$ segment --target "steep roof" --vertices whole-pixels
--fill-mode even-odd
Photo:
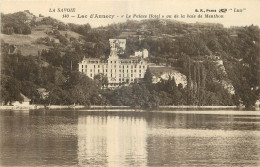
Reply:
[[[21,93],[20,95],[22,96],[23,100],[23,102],[30,102],[32,100],[26,97],[26,96]]]
[[[151,72],[154,76],[159,77],[164,74],[167,73],[176,72],[175,68],[171,67],[156,66],[149,66],[149,68]]]

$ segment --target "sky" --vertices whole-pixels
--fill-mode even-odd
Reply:
[[[42,14],[45,16],[50,16],[66,23],[84,24],[89,23],[92,27],[105,26],[113,23],[124,22],[127,20],[126,15],[148,15],[150,14],[164,16],[169,15],[173,16],[178,14],[179,18],[170,18],[176,20],[191,23],[199,22],[222,23],[225,27],[234,26],[244,26],[253,24],[260,26],[260,0],[130,0],[78,0],[74,1],[70,0],[36,0],[32,1],[24,0],[3,0],[0,2],[1,8],[1,12],[5,14],[27,10],[36,15]],[[103,19],[89,18],[91,14],[106,15],[115,15],[114,19]],[[223,15],[225,18],[197,18],[200,13],[203,17],[207,14],[214,15],[214,14]],[[57,12],[58,8],[75,8],[76,12],[68,13],[70,12]],[[196,9],[200,11],[201,9],[205,11],[210,10],[214,12],[195,12]],[[226,13],[220,13],[219,9],[227,9]],[[187,15],[192,15],[196,15],[196,18],[187,18]],[[78,15],[87,15],[87,18],[78,18]],[[69,14],[69,18],[62,18],[63,14]],[[139,18],[129,18],[136,20],[142,20]],[[55,8],[56,12],[49,12]],[[185,18],[180,18],[181,14],[185,16]]]

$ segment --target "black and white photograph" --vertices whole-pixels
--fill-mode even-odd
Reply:
[[[150,0],[75,0],[1,0],[0,5],[1,43],[0,66],[0,167],[18,166],[31,167],[43,166],[118,167],[260,167],[260,0]]]

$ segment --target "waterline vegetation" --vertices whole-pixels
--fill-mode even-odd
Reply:
[[[21,93],[30,98],[32,104],[57,105],[69,105],[76,104],[89,106],[96,105],[130,106],[134,108],[141,108],[145,109],[156,108],[160,106],[174,105],[205,106],[211,105],[222,106],[243,105],[247,108],[252,108],[259,97],[260,67],[259,60],[259,27],[253,25],[244,27],[226,29],[220,24],[202,25],[173,22],[169,21],[166,25],[157,20],[146,20],[138,22],[132,22],[120,23],[101,28],[92,28],[89,24],[85,25],[65,24],[50,18],[44,18],[42,21],[28,25],[30,29],[29,34],[37,31],[32,26],[52,25],[58,27],[52,32],[48,32],[46,39],[37,39],[41,44],[48,45],[49,49],[39,51],[37,55],[24,55],[19,49],[12,51],[13,44],[2,41],[1,50],[1,102],[5,105],[13,101],[21,101]],[[78,71],[78,64],[85,56],[95,58],[102,58],[109,53],[109,46],[107,42],[109,38],[115,38],[125,33],[126,29],[130,29],[143,36],[141,40],[133,38],[128,39],[127,53],[143,48],[150,50],[149,62],[157,64],[164,64],[171,67],[176,67],[187,79],[187,85],[177,84],[174,77],[152,84],[153,75],[148,68],[143,81],[111,90],[104,88],[106,84],[106,78],[102,76],[96,76],[94,81]],[[11,16],[2,15],[3,25],[2,33],[6,33],[8,38],[18,32],[19,22],[12,25],[10,21]],[[81,40],[69,36],[67,32],[72,32],[80,34]],[[227,82],[234,87],[233,93],[225,87]],[[60,39],[58,44],[50,38]],[[46,89],[45,93],[38,90],[42,88]],[[13,27],[14,31],[9,31]]]

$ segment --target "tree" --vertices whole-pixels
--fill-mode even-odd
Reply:
[[[188,76],[187,79],[187,93],[188,91],[187,96],[187,104],[190,105],[192,104],[192,98],[193,94],[192,89],[191,85],[192,87],[191,72],[191,61],[189,57],[188,58],[187,65],[188,69],[186,77],[187,76]]]
[[[54,76],[54,81],[55,85],[61,86],[62,85],[66,82],[66,77],[63,75],[61,70],[56,70]]]
[[[98,74],[94,76],[94,80],[98,80],[101,85],[102,89],[104,89],[104,87],[108,86],[108,79],[106,75],[99,73],[101,74]]]
[[[96,82],[89,78],[85,75],[78,72],[73,72],[73,74],[69,79],[69,84],[71,84],[70,93],[71,91],[73,102],[76,103],[86,105],[90,105],[91,103],[91,98],[94,97],[98,97],[99,95],[99,90],[97,82]]]
[[[31,34],[31,28],[30,27],[26,25],[26,27],[25,25],[22,31],[22,34],[26,35]]]
[[[237,53],[233,57],[241,59],[237,62],[232,61],[228,62],[225,66],[228,70],[227,71],[229,76],[233,82],[234,87],[236,95],[239,96],[242,102],[245,107],[250,109],[254,107],[255,103],[259,98],[260,77],[260,65],[259,52],[260,48],[259,41],[260,43],[259,35],[260,31],[258,26],[252,26],[242,28],[238,30],[238,37],[237,41],[231,41],[235,43],[232,46],[235,48],[230,48],[226,49]]]
[[[202,64],[200,71],[201,69],[200,73],[201,75],[200,79],[201,77],[200,87],[200,91],[199,89],[200,93],[199,104],[200,106],[205,104],[205,85],[206,75],[205,68]]]
[[[15,79],[15,78],[3,75],[1,75],[1,102],[2,100],[5,104],[10,103],[10,104],[14,101],[18,101],[22,102],[23,100],[22,96],[21,95],[21,86],[20,82]]]
[[[57,35],[58,40],[59,38],[60,43],[64,44],[62,45],[67,45],[69,42],[66,37],[65,37],[62,35]]]
[[[22,90],[21,91],[26,97],[30,98],[32,103],[35,104],[33,103],[38,103],[40,99],[40,95],[37,90],[37,84],[36,86],[33,82],[29,81],[24,81],[22,82],[21,83]]]
[[[83,55],[78,53],[72,52],[68,52],[63,56],[62,56],[61,60],[61,64],[65,72],[77,71],[78,69],[78,62],[82,61],[83,57]]]
[[[151,103],[153,102],[151,100],[150,102],[151,96],[151,95],[149,91],[145,86],[144,84],[139,84],[135,83],[132,88],[132,102],[131,106],[135,108],[142,108],[147,109],[152,107]]]
[[[146,70],[144,77],[144,81],[145,83],[148,87],[149,88],[152,83],[153,78],[153,74],[152,74],[150,69],[149,66]]]

